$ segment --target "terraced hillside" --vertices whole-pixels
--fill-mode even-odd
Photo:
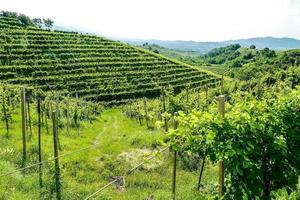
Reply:
[[[215,76],[186,65],[146,51],[129,46],[129,45],[95,36],[82,34],[74,32],[51,31],[34,27],[22,27],[17,19],[5,17],[1,16],[0,21],[0,81],[12,84],[26,85],[45,90],[54,89],[64,94],[76,95],[91,100],[110,102],[119,101],[126,101],[130,99],[144,97],[155,97],[159,95],[162,86],[171,85],[177,91],[187,86],[196,87],[200,87],[206,84],[218,84],[219,78]]]

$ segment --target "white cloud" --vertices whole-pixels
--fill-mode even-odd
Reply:
[[[32,17],[51,17],[56,23],[72,26],[106,35],[118,37],[174,40],[178,39],[183,40],[210,41],[254,37],[260,36],[293,37],[300,38],[300,1],[292,0],[84,0],[50,0],[0,0],[0,9],[21,12]]]

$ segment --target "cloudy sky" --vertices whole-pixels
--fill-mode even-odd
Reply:
[[[82,30],[98,33],[105,36],[124,38],[133,38],[152,39],[175,40],[216,41],[254,37],[266,36],[283,37],[291,37],[300,39],[300,0],[0,0],[0,10],[6,10],[20,12],[32,17],[51,18],[59,25],[75,27]]]

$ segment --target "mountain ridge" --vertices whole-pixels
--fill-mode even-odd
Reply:
[[[255,45],[257,49],[269,48],[275,50],[281,50],[296,49],[300,48],[300,40],[294,38],[284,37],[279,38],[275,37],[267,36],[269,37],[257,37],[245,39],[230,40],[217,42],[198,42],[194,41],[176,40],[173,41],[169,40],[159,40],[153,39],[149,40],[141,39],[122,39],[122,41],[135,45],[141,45],[145,43],[154,44],[167,48],[176,50],[185,51],[195,51],[201,53],[206,53],[211,50],[215,48],[224,47],[228,45],[237,43],[244,47],[248,47],[251,45]]]

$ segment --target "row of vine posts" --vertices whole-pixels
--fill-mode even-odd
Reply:
[[[58,93],[55,97],[53,102],[47,104],[47,108],[40,95],[36,96],[37,126],[38,161],[37,163],[26,165],[28,159],[27,150],[27,140],[32,137],[32,125],[30,109],[30,99],[32,100],[30,91],[27,95],[27,91],[24,86],[20,86],[20,105],[22,140],[22,158],[21,167],[11,172],[0,175],[1,176],[7,176],[19,171],[23,173],[28,169],[34,167],[38,167],[39,183],[41,189],[43,186],[43,179],[42,164],[47,161],[42,159],[42,133],[43,117],[47,134],[49,134],[49,128],[47,118],[51,118],[52,122],[53,142],[53,148],[54,156],[50,160],[54,161],[54,176],[56,199],[61,200],[61,184],[59,160],[60,156],[59,154],[60,146],[58,130],[59,132],[59,119],[60,99]],[[15,111],[15,102],[11,103],[11,98],[10,89],[6,86],[3,87],[2,102],[2,107],[3,119],[5,124],[7,137],[9,137],[10,125],[12,111],[9,110],[9,106],[13,106],[12,110]],[[66,135],[70,135],[71,118],[70,111],[70,97],[68,94],[66,102],[66,110],[64,110],[66,117]],[[84,112],[80,114],[85,114],[89,115],[92,114],[95,116],[100,113],[99,110],[98,104],[86,104],[89,102],[84,102]],[[74,106],[73,124],[79,133],[79,115],[77,110],[78,108],[78,96],[76,95]],[[91,122],[92,118],[85,116],[85,118]],[[89,105],[92,105],[92,109],[90,109]],[[13,95],[15,99],[18,96]],[[29,131],[30,135],[27,135]]]

